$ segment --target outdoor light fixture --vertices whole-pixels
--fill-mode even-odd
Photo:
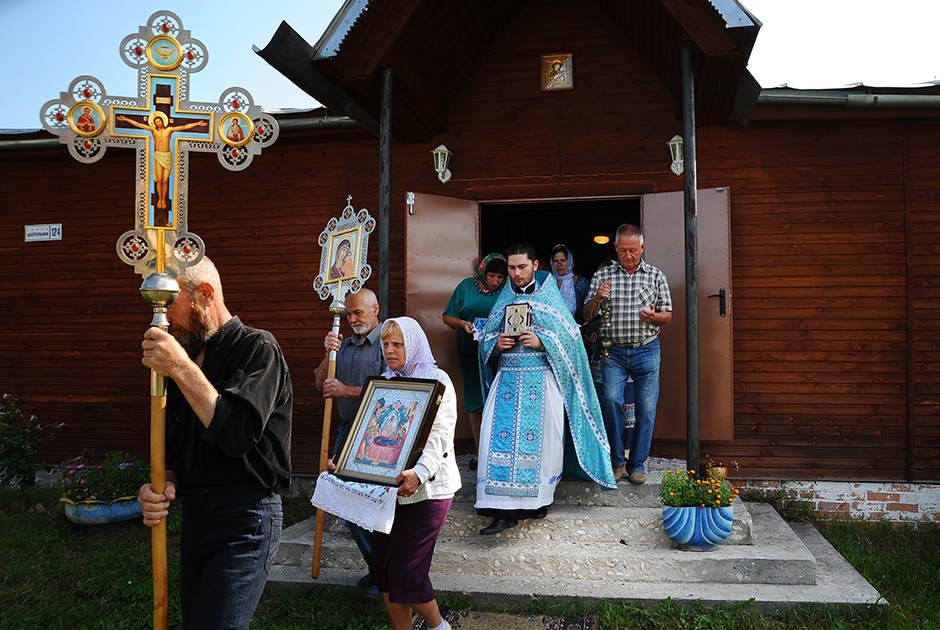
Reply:
[[[598,244],[601,245],[607,244],[610,240],[608,236],[603,234],[600,234],[593,237],[593,241]]]
[[[667,143],[672,157],[671,171],[677,176],[682,174],[684,170],[683,139],[680,135],[676,135]]]
[[[451,173],[448,166],[452,152],[448,150],[446,146],[442,144],[435,149],[431,151],[434,163],[434,168],[438,175],[439,180],[443,183],[447,183],[451,178]]]

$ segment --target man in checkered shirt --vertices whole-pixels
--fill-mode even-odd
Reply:
[[[585,320],[590,321],[599,315],[604,301],[609,302],[612,343],[608,358],[601,358],[602,380],[597,389],[611,450],[611,460],[616,480],[626,474],[631,484],[645,483],[645,462],[649,455],[659,391],[660,343],[658,337],[660,326],[670,323],[672,318],[672,302],[667,280],[663,272],[642,260],[645,245],[642,232],[638,226],[625,224],[618,228],[615,243],[617,258],[601,266],[593,277],[583,309]],[[633,379],[635,395],[635,427],[627,432],[626,445],[622,436],[624,425],[624,393],[629,376]],[[625,445],[630,450],[625,462]]]

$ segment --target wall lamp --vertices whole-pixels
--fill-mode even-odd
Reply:
[[[667,143],[672,158],[671,171],[677,176],[682,174],[684,170],[683,137],[676,135]]]
[[[593,241],[597,244],[602,245],[606,244],[610,241],[609,236],[602,234],[593,236]]]
[[[452,152],[448,150],[446,146],[442,144],[435,149],[431,151],[433,157],[434,167],[439,179],[443,183],[447,183],[451,178],[451,172],[448,167]]]

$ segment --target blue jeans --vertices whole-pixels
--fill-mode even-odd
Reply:
[[[262,594],[268,574],[277,553],[283,521],[283,515],[280,496],[276,492],[243,485],[204,489],[187,489],[182,492],[183,523],[181,537],[181,596],[183,627],[202,630],[219,629],[247,629]]]
[[[627,472],[645,472],[645,462],[649,455],[659,391],[660,343],[657,338],[646,345],[631,349],[613,345],[609,350],[610,357],[601,358],[601,381],[598,392],[606,430],[611,450],[611,463],[615,468],[626,464]],[[635,408],[635,428],[626,432],[629,441],[626,445],[630,452],[628,460],[624,462],[624,398],[629,376],[633,381]]]

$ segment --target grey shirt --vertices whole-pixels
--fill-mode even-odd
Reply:
[[[343,340],[337,353],[335,378],[347,386],[360,387],[364,385],[369,377],[382,375],[386,368],[380,337],[381,324],[364,337],[355,334]],[[359,401],[351,398],[336,398],[334,403],[341,421],[334,446],[332,456],[336,457],[343,444],[350,423],[355,416]]]

